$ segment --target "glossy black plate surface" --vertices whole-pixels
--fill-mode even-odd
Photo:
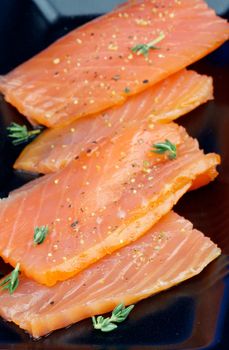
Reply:
[[[229,53],[228,43],[192,67],[199,72],[214,76],[215,99],[178,120],[179,123],[185,126],[191,135],[197,137],[202,148],[207,152],[218,152],[222,157],[222,164],[219,169],[220,175],[215,182],[206,187],[185,195],[178,204],[176,210],[194,223],[195,227],[200,229],[212,238],[222,249],[223,255],[198,276],[170,290],[139,303],[127,321],[112,333],[104,334],[94,331],[89,319],[63,330],[57,331],[47,337],[35,342],[15,325],[0,321],[0,349],[61,349],[65,350],[76,349],[84,350],[99,349],[139,350],[194,349],[229,349],[229,218]],[[57,38],[79,25],[110,9],[123,1],[113,0],[0,0],[0,75],[7,72],[45,47]],[[15,173],[12,169],[12,164],[22,148],[12,146],[7,138],[5,127],[12,121],[26,122],[13,107],[6,104],[0,96],[0,197],[6,196],[10,190],[16,188],[31,179],[31,176]],[[229,1],[208,0],[222,16],[228,17]],[[9,268],[1,262],[0,270],[4,272]]]

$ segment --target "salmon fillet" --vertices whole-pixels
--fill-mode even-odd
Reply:
[[[0,202],[0,254],[4,260],[14,266],[20,261],[21,270],[28,276],[41,283],[51,286],[60,280],[64,280],[72,276],[107,254],[109,254],[136,239],[143,234],[164,215],[168,212],[179,199],[203,173],[207,172],[219,163],[219,156],[212,154],[205,155],[199,149],[197,141],[189,137],[183,128],[173,123],[168,124],[156,124],[153,130],[143,125],[139,127],[134,125],[91,152],[82,154],[65,168],[57,173],[46,175],[41,178],[22,187]],[[171,161],[164,155],[158,155],[150,151],[153,144],[166,138],[177,146],[177,158]],[[34,227],[48,224],[49,230],[46,240],[38,246],[34,246],[33,239]]]
[[[64,327],[88,317],[110,311],[119,303],[130,304],[135,303],[154,294],[171,287],[201,272],[205,266],[220,255],[220,249],[208,238],[199,231],[195,230],[190,222],[172,212],[171,212],[163,218],[140,239],[102,259],[71,279],[57,284],[51,288],[39,284],[21,274],[18,289],[11,295],[6,291],[0,292],[0,315],[8,321],[12,321],[28,332],[34,337],[39,337],[57,329]]]
[[[45,130],[41,135],[24,149],[14,165],[14,168],[32,172],[45,173],[55,172],[69,164],[83,150],[95,148],[98,141],[106,137],[112,137],[119,129],[128,128],[128,124],[147,122],[154,128],[153,122],[158,121],[169,122],[190,111],[208,100],[213,98],[213,85],[212,78],[206,76],[202,76],[193,71],[184,70],[177,73],[139,94],[129,98],[127,102],[120,106],[109,109],[96,115],[79,119],[72,123],[64,127]]]
[[[0,89],[5,96],[5,99],[13,105],[32,122],[42,124],[50,127],[66,125],[78,118],[96,113],[115,105],[122,104],[129,96],[137,94],[201,58],[221,45],[229,36],[229,26],[226,21],[216,16],[213,10],[209,9],[203,0],[166,0],[159,2],[148,0],[142,0],[121,7],[73,31],[53,44],[45,50],[0,79]],[[143,51],[136,45],[143,45]]]

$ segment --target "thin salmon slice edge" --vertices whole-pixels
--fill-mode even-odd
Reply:
[[[201,104],[213,99],[213,83],[212,78],[204,75],[200,75],[193,71],[182,70],[150,88],[128,99],[125,104],[120,106],[111,108],[94,116],[82,118],[64,127],[45,130],[39,137],[27,146],[24,149],[14,164],[14,168],[35,173],[47,173],[54,172],[66,166],[83,150],[90,150],[96,147],[98,142],[106,137],[111,137],[121,129],[128,128],[129,123],[136,124],[144,122],[148,122],[152,129],[156,121],[169,122],[189,112]]]
[[[144,90],[198,60],[221,45],[229,36],[229,26],[227,22],[216,15],[203,0],[165,0],[159,9],[153,1],[145,0],[122,7],[75,30],[53,44],[45,50],[0,79],[0,88],[6,100],[12,104],[33,123],[43,124],[49,127],[65,125],[80,117],[84,117],[104,110],[112,106],[124,103],[129,96],[134,95]],[[145,45],[155,40],[159,40],[154,50],[149,49],[145,56],[139,51],[134,53],[131,49],[137,45]]]
[[[154,294],[169,288],[200,273],[209,263],[220,255],[221,251],[213,242],[199,231],[192,228],[192,224],[175,213],[171,212],[164,217],[143,236],[136,241],[99,261],[69,280],[61,282],[50,288],[39,284],[21,274],[19,285],[16,291],[11,295],[6,291],[0,293],[0,315],[8,321],[12,321],[31,334],[35,338],[45,335],[57,329],[62,328],[91,316],[105,313],[111,310],[120,303],[127,305],[135,303]]]
[[[218,164],[220,160],[219,156],[212,154],[205,155],[199,149],[197,141],[188,136],[184,129],[175,124],[156,124],[153,130],[144,126],[140,127],[133,126],[116,136],[112,142],[105,142],[103,146],[90,153],[81,154],[79,158],[57,173],[48,175],[22,187],[0,202],[0,253],[4,260],[15,266],[19,261],[22,270],[27,276],[47,285],[53,285],[59,280],[64,280],[74,275],[104,256],[132,242],[142,235],[165,214],[171,210],[173,206],[198,178]],[[150,151],[153,143],[161,141],[167,138],[177,146],[177,158],[172,161],[168,159],[166,155],[158,155]],[[48,224],[49,232],[44,242],[38,246],[33,246],[34,227]]]

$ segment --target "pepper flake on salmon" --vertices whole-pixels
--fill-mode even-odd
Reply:
[[[202,0],[164,0],[163,5],[147,0],[143,0],[123,6],[71,32],[42,52],[4,76],[0,78],[0,90],[5,95],[5,99],[13,105],[33,123],[43,124],[49,127],[60,126],[67,124],[78,118],[96,113],[115,105],[123,104],[127,98],[144,90],[201,58],[221,45],[229,36],[229,26],[226,21],[215,15],[214,11],[208,8],[206,3]]]
[[[41,283],[51,286],[60,280],[64,280],[74,275],[104,256],[135,240],[142,235],[165,214],[169,211],[178,200],[193,184],[198,188],[198,176],[203,180],[202,176],[219,163],[219,156],[212,154],[205,155],[199,149],[197,141],[189,137],[183,128],[171,122],[171,124],[156,124],[153,130],[143,125],[139,127],[134,125],[106,142],[101,143],[99,147],[90,153],[82,153],[78,159],[72,162],[64,169],[56,173],[47,175],[30,183],[11,193],[9,197],[0,201],[0,254],[5,261],[13,265],[20,262],[20,270],[30,277]],[[156,154],[151,152],[152,145],[167,139],[176,146],[177,158],[170,161],[165,154]],[[33,246],[34,227],[39,227],[48,225],[49,231],[43,244]],[[206,182],[212,180],[217,174],[216,169],[212,177],[208,177]]]

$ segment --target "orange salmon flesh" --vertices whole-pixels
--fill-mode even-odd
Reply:
[[[15,163],[13,168],[37,173],[46,173],[55,172],[69,164],[83,150],[90,150],[97,146],[97,143],[107,137],[111,138],[121,129],[128,128],[130,124],[141,124],[146,121],[152,129],[155,122],[169,122],[190,111],[202,104],[213,98],[213,85],[212,78],[198,74],[192,71],[183,70],[168,78],[139,94],[129,98],[126,103],[120,106],[111,108],[105,111],[89,117],[81,118],[66,126],[52,129],[45,130],[40,136],[26,147],[24,149]]]
[[[148,231],[145,235],[129,245],[109,255],[91,266],[74,277],[58,284],[51,288],[37,283],[21,275],[19,285],[16,291],[11,295],[6,291],[0,293],[0,315],[8,321],[12,321],[36,338],[89,317],[110,311],[119,303],[130,304],[135,303],[154,294],[169,288],[201,272],[205,266],[220,255],[220,249],[201,233],[193,228],[191,223],[171,211]]]
[[[121,7],[71,32],[31,59],[4,76],[0,78],[0,90],[5,95],[5,99],[13,105],[33,123],[43,124],[49,127],[62,126],[82,117],[96,113],[115,105],[123,104],[129,96],[137,94],[201,58],[221,45],[229,36],[229,26],[227,22],[216,15],[213,10],[208,8],[204,0],[164,0],[161,6],[150,0],[141,0]],[[145,54],[136,49],[137,45],[149,45],[155,43]]]
[[[197,141],[188,136],[184,129],[173,123],[168,124],[156,124],[153,130],[144,125],[140,127],[134,125],[115,136],[110,142],[105,142],[91,152],[82,154],[65,168],[57,173],[47,175],[24,186],[14,192],[6,199],[0,201],[0,254],[4,260],[14,266],[20,261],[21,270],[29,277],[50,286],[61,280],[69,278],[104,256],[132,242],[142,235],[164,215],[168,212],[183,194],[193,186],[198,188],[199,182],[203,185],[203,173],[205,179],[204,184],[214,179],[217,174],[215,168],[220,160],[218,155],[214,154],[205,155],[199,149]],[[151,152],[153,144],[163,141],[167,138],[177,146],[177,159],[169,160],[166,155],[161,155]],[[34,227],[48,224],[49,230],[46,240],[40,245],[35,247],[33,241]]]

